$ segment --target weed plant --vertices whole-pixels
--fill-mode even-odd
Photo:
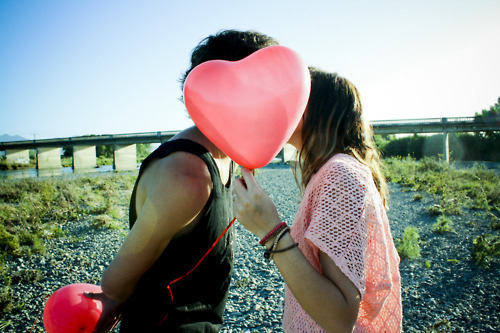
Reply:
[[[2,332],[6,329],[13,324],[13,322],[9,320],[0,320],[0,331]]]
[[[441,233],[454,232],[452,220],[445,215],[442,215],[437,218],[437,222],[432,226],[432,231],[437,233]]]
[[[100,156],[98,156],[96,162],[98,166],[110,165],[113,165],[113,158],[106,157]]]
[[[420,257],[420,237],[416,227],[409,226],[404,229],[403,238],[396,240],[397,246],[397,250],[401,258],[402,259],[406,258],[411,260]]]
[[[101,214],[94,217],[91,222],[94,228],[101,228],[117,230],[122,228],[120,224],[110,216],[105,214]]]
[[[455,332],[452,327],[451,322],[447,319],[443,319],[425,328],[424,333],[450,333]]]
[[[61,163],[62,167],[72,167],[73,163],[73,157],[62,157],[61,159]]]
[[[493,230],[499,230],[500,228],[500,218],[490,212],[487,212],[485,217],[489,219],[490,223],[489,222],[489,227]]]
[[[62,228],[65,223],[85,217],[90,217],[93,227],[117,229],[122,226],[116,221],[124,215],[121,209],[119,200],[124,197],[119,195],[118,190],[131,191],[136,176],[120,174],[110,174],[97,177],[82,176],[40,179],[32,178],[17,180],[5,180],[0,182],[0,275],[3,281],[0,291],[0,315],[5,312],[21,310],[25,303],[13,303],[12,298],[12,284],[34,283],[43,279],[43,273],[37,269],[27,269],[19,271],[9,271],[5,261],[15,257],[45,252],[44,240],[48,239],[66,236]],[[0,327],[7,327],[12,324],[7,321],[0,321]]]
[[[415,194],[412,198],[413,201],[422,201],[423,199],[423,195],[419,193],[417,194]]]
[[[446,214],[451,215],[460,215],[464,207],[468,208],[495,211],[500,211],[500,178],[497,173],[477,164],[473,167],[468,169],[456,169],[453,165],[439,159],[426,157],[418,161],[411,157],[399,158],[392,158],[384,159],[387,180],[398,183],[417,191],[422,191],[439,196],[439,206],[436,215]]]
[[[0,313],[6,312],[10,312],[11,311],[13,307],[12,298],[12,290],[10,286],[5,286],[1,288],[0,289]]]
[[[472,255],[477,264],[484,268],[490,268],[491,262],[500,256],[500,236],[490,235],[492,234],[482,235],[475,238],[473,242],[473,246]]]
[[[0,170],[16,170],[24,168],[32,168],[36,166],[36,164],[31,160],[30,159],[30,163],[23,163],[11,162],[7,161],[5,157],[1,157],[0,160]]]
[[[37,178],[32,178],[17,180],[6,180],[0,182],[0,248],[8,255],[18,256],[45,252],[44,239],[55,238],[64,236],[61,226],[65,223],[82,218],[89,215],[110,215],[109,219],[120,218],[117,190],[122,189],[131,190],[136,176],[119,174],[111,174],[97,177],[82,176],[71,178],[66,177],[41,179]],[[114,226],[113,222],[109,221],[102,226]]]
[[[454,232],[452,222],[448,215],[461,215],[464,208],[478,209],[480,211],[474,214],[490,220],[489,227],[494,231],[500,229],[500,224],[498,216],[500,211],[500,178],[496,172],[476,164],[472,168],[464,169],[456,169],[453,165],[435,158],[424,158],[418,161],[410,157],[404,158],[389,158],[384,160],[386,177],[389,181],[399,183],[412,190],[424,191],[438,197],[438,203],[428,208],[429,215],[438,216],[436,223],[432,226],[432,230],[439,233]],[[484,235],[476,238],[472,245],[472,256],[479,265],[487,268],[493,260],[500,255],[500,237],[496,235]],[[409,231],[405,230],[405,234],[400,242],[398,249],[402,257],[410,257],[414,246],[409,244],[417,244],[416,231]]]

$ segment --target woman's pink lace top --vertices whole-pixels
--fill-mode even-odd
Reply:
[[[358,161],[352,155],[338,154],[333,157],[313,176],[306,189],[291,231],[292,236],[305,256],[318,271],[322,272],[319,257],[319,251],[326,253],[359,290],[362,299],[354,332],[400,332],[402,325],[401,287],[399,269],[399,257],[394,245],[385,209],[375,185],[369,168]],[[283,326],[285,332],[325,332],[303,309],[286,286]]]

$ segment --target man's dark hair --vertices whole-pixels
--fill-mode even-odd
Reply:
[[[180,80],[182,89],[183,89],[185,80],[188,75],[195,67],[204,62],[212,60],[218,60],[237,61],[246,57],[256,51],[268,46],[280,44],[276,40],[266,35],[253,31],[224,30],[219,32],[204,39],[194,48],[191,58],[191,66],[183,75]]]

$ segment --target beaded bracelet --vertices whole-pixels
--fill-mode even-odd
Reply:
[[[286,233],[290,231],[290,228],[287,226],[281,230],[277,236],[276,236],[272,246],[270,249],[274,251],[277,247],[278,244],[281,239]]]
[[[286,233],[290,231],[290,229],[287,225],[283,230],[282,229],[275,239],[274,243],[273,244],[270,248],[265,251],[264,257],[268,259],[272,259],[273,255],[272,255],[276,249],[278,244],[281,239]],[[268,253],[267,257],[266,254],[266,253]]]
[[[259,244],[263,246],[264,246],[269,239],[270,238],[271,238],[285,226],[286,226],[286,222],[282,222],[279,224],[270,232],[263,238],[259,241]]]

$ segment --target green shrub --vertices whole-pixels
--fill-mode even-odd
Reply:
[[[11,255],[19,256],[35,253],[44,253],[45,249],[43,240],[53,238],[65,236],[60,226],[69,221],[76,220],[90,214],[108,214],[117,220],[123,217],[123,209],[119,206],[128,206],[129,194],[119,196],[120,191],[131,191],[133,187],[136,176],[132,174],[108,174],[97,177],[83,176],[72,178],[65,177],[57,178],[33,178],[14,180],[0,181],[0,250]],[[117,222],[105,221],[104,225],[108,228],[120,229],[123,227]]]
[[[495,215],[491,213],[489,213],[490,220],[489,227],[493,230],[499,230],[500,228],[500,219]]]
[[[111,165],[113,165],[113,159],[112,157],[108,157],[98,156],[96,162],[98,166]]]
[[[91,223],[94,228],[101,228],[117,230],[122,229],[122,226],[116,221],[109,216],[104,214],[100,214],[102,215],[98,215],[93,218]]]
[[[437,218],[437,222],[432,226],[432,231],[435,232],[439,233],[454,232],[453,225],[453,223],[446,215],[442,215]]]
[[[4,313],[5,312],[11,312],[13,307],[12,298],[12,290],[10,286],[5,286],[0,289],[0,314]]]
[[[425,328],[424,333],[450,333],[455,332],[452,328],[450,321],[446,319],[443,319]]]
[[[6,330],[8,327],[13,325],[13,322],[9,320],[0,320],[0,331],[5,332],[3,331],[7,332]]]
[[[235,282],[234,284],[236,288],[244,288],[248,287],[250,283],[250,279],[247,277],[243,277]]]
[[[444,214],[443,213],[443,209],[440,205],[436,204],[432,206],[431,206],[427,209],[429,214],[432,216],[436,216]]]
[[[38,269],[25,269],[27,270],[22,270],[15,273],[11,276],[12,280],[12,283],[16,284],[23,283],[34,283],[39,281],[43,279],[43,275],[42,272]]]
[[[500,178],[494,170],[487,170],[484,166],[476,165],[472,168],[466,169],[456,169],[450,164],[438,159],[426,157],[419,161],[409,157],[403,158],[392,158],[384,159],[386,179],[391,182],[395,182],[418,191],[424,191],[433,195],[437,195],[439,201],[438,206],[429,209],[430,215],[439,215],[443,214],[454,215],[461,215],[463,207],[484,210],[500,211]]]
[[[5,227],[2,225],[0,225],[0,249],[6,253],[17,256],[21,255],[21,247],[19,243],[19,239],[17,235],[14,234],[14,235],[7,231]]]
[[[500,256],[500,236],[487,234],[485,235],[481,235],[474,239],[473,244],[472,256],[477,264],[484,268],[489,268],[492,261],[496,258]]]
[[[21,230],[18,232],[19,242],[24,250],[23,253],[30,254],[37,253],[41,254],[45,254],[46,250],[43,240],[40,237],[41,232],[31,232],[27,230]]]
[[[6,264],[5,253],[2,253],[0,256],[0,276],[3,276],[8,270],[8,268]]]
[[[418,233],[417,228],[410,226],[405,228],[402,239],[397,241],[397,250],[401,258],[414,259],[420,257],[420,237]]]
[[[4,171],[7,170],[16,170],[24,168],[32,168],[36,165],[30,161],[30,163],[23,163],[11,162],[6,160],[5,157],[1,157],[3,158],[0,158],[0,170]]]
[[[42,232],[43,234],[43,238],[48,239],[52,239],[64,237],[66,236],[66,234],[61,228],[61,227],[55,224],[49,224],[44,228]]]
[[[73,165],[73,158],[71,157],[62,157],[61,159],[61,163],[62,167],[72,167]]]
[[[0,202],[16,202],[22,199],[28,191],[33,191],[32,184],[37,184],[30,179],[24,179],[20,181],[0,181]]]
[[[427,157],[425,157],[421,159],[419,164],[417,170],[425,172],[440,173],[442,173],[450,170],[450,165],[442,160],[439,160],[435,158]]]
[[[419,201],[423,200],[423,195],[419,193],[417,194],[415,194],[412,199],[414,200],[412,201]]]
[[[118,220],[124,217],[125,214],[124,214],[123,210],[115,205],[111,205],[106,211],[107,215],[116,220]]]

